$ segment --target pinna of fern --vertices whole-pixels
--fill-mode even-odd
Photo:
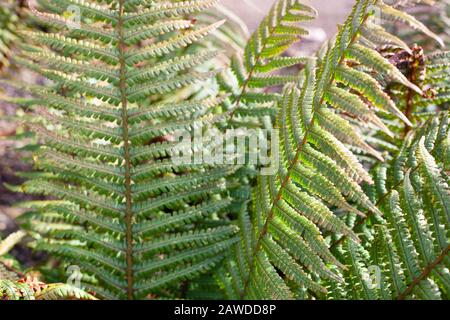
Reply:
[[[64,283],[59,283],[47,284],[38,280],[37,278],[31,277],[24,277],[20,278],[16,277],[0,278],[0,300],[97,300],[94,296],[77,287]]]
[[[432,1],[385,1],[389,4],[393,6],[397,9],[403,11],[411,9],[418,21],[425,25],[442,39],[443,42],[448,46],[450,40],[448,31],[450,26],[450,4],[445,0],[434,0]],[[436,44],[433,40],[426,36],[413,30],[408,29],[406,30],[399,30],[400,37],[411,39],[411,42],[416,43],[429,50],[433,50]]]
[[[357,244],[347,239],[339,244],[333,251],[348,268],[343,273],[345,284],[329,284],[329,299],[423,299],[432,300],[449,298],[450,290],[449,227],[450,191],[448,184],[449,138],[449,112],[441,112],[438,116],[432,117],[422,126],[409,133],[397,157],[387,164],[383,164],[374,168],[375,184],[370,188],[368,193],[372,201],[376,203],[383,216],[370,216],[363,223],[359,223],[354,229],[363,235],[361,244]],[[363,226],[373,226],[368,229]]]
[[[178,164],[170,159],[178,143],[171,138],[178,131],[213,123],[224,116],[214,112],[224,99],[214,96],[198,99],[184,98],[177,101],[163,102],[169,93],[175,97],[178,90],[214,77],[214,72],[197,70],[199,66],[215,57],[216,53],[206,50],[193,54],[187,51],[175,57],[170,55],[200,40],[218,28],[222,22],[206,25],[196,24],[192,16],[214,5],[217,0],[155,2],[147,1],[39,0],[40,7],[31,9],[36,18],[55,29],[53,33],[25,32],[26,37],[32,41],[23,46],[23,53],[16,60],[52,81],[49,86],[25,86],[36,98],[21,103],[32,107],[38,114],[37,121],[29,126],[46,142],[34,157],[36,166],[44,172],[18,187],[20,191],[50,195],[56,200],[28,203],[33,212],[26,214],[27,226],[37,237],[35,248],[77,263],[82,271],[93,276],[93,281],[82,285],[102,298],[143,298],[149,295],[177,297],[181,281],[208,271],[224,258],[226,251],[235,243],[237,228],[229,223],[226,214],[230,201],[228,194],[230,187],[224,178],[233,170],[199,164]],[[82,14],[79,25],[65,17],[64,10],[69,5],[77,6]]]
[[[340,219],[330,209],[335,208],[361,215],[366,215],[362,211],[381,215],[380,211],[359,186],[361,182],[372,184],[373,180],[360,163],[349,147],[359,148],[372,157],[383,161],[382,155],[364,141],[364,137],[358,133],[358,125],[352,125],[348,120],[357,121],[362,126],[374,126],[388,134],[392,134],[377,114],[382,111],[394,115],[407,124],[412,125],[384,90],[381,81],[396,82],[421,94],[422,90],[409,81],[397,68],[374,49],[374,44],[363,34],[380,31],[381,26],[375,26],[369,19],[379,2],[363,0],[356,3],[351,14],[334,40],[318,53],[317,62],[311,60],[301,72],[296,83],[286,86],[279,102],[275,127],[280,133],[279,171],[274,175],[258,177],[250,212],[243,206],[239,220],[240,229],[240,241],[235,247],[235,258],[230,260],[223,270],[220,282],[230,298],[273,299],[301,298],[309,294],[320,295],[328,290],[316,279],[323,278],[338,283],[345,281],[337,270],[328,266],[335,265],[339,269],[344,267],[330,251],[323,235],[330,233],[345,235],[357,244],[360,238]]]
[[[363,37],[373,41],[373,47],[400,70],[409,81],[422,89],[422,94],[411,88],[406,89],[400,84],[385,81],[379,77],[380,83],[395,103],[399,109],[412,124],[416,125],[421,123],[440,110],[448,110],[448,104],[448,52],[435,49],[436,45],[442,45],[441,38],[437,36],[425,25],[417,19],[399,10],[404,10],[409,6],[419,4],[427,12],[432,12],[436,9],[432,7],[433,3],[408,1],[392,1],[396,9],[388,10],[389,15],[378,15],[377,18],[388,16],[388,20],[381,20],[387,30],[394,30],[398,22],[411,26],[414,33],[406,36],[402,33],[397,36],[407,39],[413,39],[411,47],[399,38],[390,38],[385,45],[378,40],[384,38],[380,35],[387,34],[377,29],[376,36],[365,33]],[[385,150],[387,159],[391,159],[391,154],[396,154],[404,141],[398,137],[404,137],[412,127],[407,125],[402,121],[391,114],[381,112],[379,116],[393,134],[390,136],[383,132],[367,128],[363,131],[365,138],[369,141],[378,149]],[[423,35],[432,40],[434,45],[423,47],[414,43],[418,35]],[[365,162],[376,163],[366,157],[359,155]],[[418,14],[415,9],[414,14]]]
[[[197,20],[198,21],[204,24],[210,24],[216,21],[225,20],[227,21],[209,37],[200,43],[201,44],[209,40],[209,38],[215,48],[219,48],[228,53],[235,54],[243,50],[246,44],[249,33],[248,27],[242,19],[219,2],[219,3],[210,9],[199,14]]]
[[[450,82],[447,74],[450,72],[450,65],[448,61],[450,56],[450,51],[437,51],[431,54],[425,56],[426,75],[423,86],[428,89],[428,95],[424,96],[415,96],[413,103],[415,107],[414,117],[416,115],[420,118],[420,112],[428,112],[436,110],[449,110],[450,92]]]

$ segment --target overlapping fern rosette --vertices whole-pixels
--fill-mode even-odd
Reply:
[[[208,271],[220,262],[236,239],[237,226],[230,225],[226,214],[230,201],[226,177],[233,169],[196,164],[177,164],[170,158],[178,142],[173,139],[174,132],[210,125],[224,117],[220,110],[221,97],[186,95],[188,86],[205,82],[217,73],[201,66],[217,56],[216,52],[197,46],[197,50],[189,50],[191,45],[215,31],[223,22],[203,24],[195,20],[194,15],[213,6],[217,0],[184,1],[143,1],[42,0],[37,7],[31,6],[32,13],[37,19],[51,27],[54,32],[26,32],[24,36],[31,41],[16,60],[51,80],[47,86],[26,86],[36,98],[30,101],[16,101],[34,108],[38,113],[37,121],[29,126],[45,142],[35,157],[36,166],[43,171],[20,187],[21,191],[48,195],[56,200],[28,203],[35,210],[25,217],[31,230],[39,235],[35,248],[64,258],[64,262],[77,264],[84,273],[94,277],[84,277],[83,286],[102,298],[144,298],[150,293],[160,297],[177,297],[182,281]],[[79,8],[80,22],[65,12],[69,8]]]

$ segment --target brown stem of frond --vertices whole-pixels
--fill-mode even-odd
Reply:
[[[397,298],[397,300],[403,300],[410,294],[411,294],[416,285],[418,285],[422,280],[426,279],[436,266],[440,264],[448,253],[449,253],[450,249],[450,244],[434,261],[427,265],[420,275],[412,281],[405,291],[400,294]]]
[[[412,119],[412,114],[414,109],[414,105],[413,100],[415,94],[412,89],[408,88],[407,90],[408,90],[406,98],[406,104],[405,113],[404,113],[407,119],[411,121]],[[415,84],[415,72],[414,63],[411,69],[409,79],[411,83]],[[411,129],[411,127],[405,124],[404,131],[404,135],[406,138],[406,136]]]
[[[126,70],[125,55],[126,47],[124,39],[124,29],[123,25],[124,21],[124,8],[125,0],[120,0],[119,5],[119,15],[117,27],[119,38],[118,44],[120,67],[120,77],[119,88],[121,96],[122,122],[123,141],[125,170],[125,190],[126,206],[125,213],[126,235],[126,268],[127,290],[127,295],[128,299],[134,299],[134,285],[133,262],[133,220],[132,201],[131,178],[131,168],[130,145],[128,129],[127,95],[126,92]]]
[[[412,46],[412,53],[409,59],[408,68],[408,78],[410,82],[420,87],[422,80],[424,70],[425,72],[424,56],[423,49],[417,45]],[[405,115],[412,123],[413,117],[413,113],[415,108],[414,103],[414,98],[416,94],[412,89],[408,88],[406,99]],[[404,133],[405,137],[412,128],[406,125],[405,124]]]

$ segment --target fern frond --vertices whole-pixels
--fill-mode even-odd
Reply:
[[[294,298],[293,285],[307,289],[320,295],[327,290],[312,275],[318,275],[338,283],[343,280],[335,268],[331,269],[326,264],[341,265],[330,251],[324,236],[325,231],[334,234],[344,234],[356,242],[360,241],[359,237],[329,209],[335,206],[344,211],[363,215],[361,210],[380,216],[381,212],[369,198],[358,184],[364,181],[372,185],[372,179],[348,146],[354,146],[373,156],[382,160],[382,156],[365,142],[363,136],[355,130],[354,122],[360,125],[369,122],[388,132],[387,127],[377,114],[383,109],[410,125],[410,122],[396,106],[384,89],[384,82],[397,82],[410,89],[422,93],[421,89],[406,78],[397,67],[372,48],[361,36],[361,30],[366,27],[375,1],[357,1],[351,14],[333,41],[318,55],[317,62],[309,61],[304,69],[300,72],[296,83],[287,85],[278,104],[278,113],[275,127],[280,133],[279,168],[273,176],[260,176],[254,193],[251,226],[241,226],[241,237],[245,237],[236,248],[236,261],[230,264],[230,269],[239,267],[230,275],[239,277],[235,281],[241,289],[233,293],[239,298],[263,298],[278,288],[282,298]],[[356,262],[361,254],[352,243],[349,259],[355,259],[353,274],[365,271],[363,265]],[[306,267],[312,271],[306,278],[299,272]],[[300,243],[303,248],[303,258],[298,254]],[[364,297],[373,298],[372,294],[366,290]],[[350,141],[347,132],[357,138]],[[357,121],[349,122],[348,115]],[[379,78],[373,76],[374,72],[379,74]],[[281,264],[280,255],[284,257]]]
[[[370,217],[366,223],[374,225],[373,229],[365,234],[366,239],[355,249],[366,251],[367,255],[355,257],[352,261],[344,258],[347,265],[359,264],[367,268],[371,267],[378,271],[380,277],[372,278],[367,270],[360,270],[344,272],[346,282],[359,274],[365,277],[357,290],[351,290],[354,294],[353,298],[365,298],[361,285],[368,284],[371,288],[372,298],[389,299],[448,299],[450,278],[449,267],[449,245],[448,240],[449,220],[447,215],[449,190],[448,185],[448,174],[443,168],[443,163],[448,160],[446,154],[440,152],[441,148],[448,146],[448,138],[449,120],[447,112],[441,112],[438,117],[431,118],[421,127],[411,132],[403,145],[401,153],[390,163],[377,168],[376,181],[377,187],[371,187],[370,192],[385,217]],[[342,249],[350,255],[349,246],[356,246],[347,240]],[[331,292],[330,297],[334,297],[335,292]],[[439,135],[435,132],[439,127]]]
[[[423,33],[429,37],[434,39],[441,47],[445,47],[445,45],[441,38],[430,30],[423,23],[418,20],[413,16],[403,11],[398,10],[394,8],[383,3],[380,4],[381,14],[382,18],[390,20],[398,21],[408,25],[413,28]]]
[[[103,298],[144,298],[150,293],[163,297],[174,291],[180,280],[188,280],[212,269],[223,259],[225,252],[235,244],[236,227],[230,226],[227,215],[231,203],[230,194],[236,186],[224,179],[237,169],[196,164],[178,164],[171,159],[176,153],[177,142],[175,137],[179,131],[220,121],[226,115],[220,110],[224,97],[213,95],[195,96],[193,87],[214,77],[216,73],[207,63],[217,59],[217,52],[202,44],[203,39],[221,26],[223,21],[196,22],[189,15],[202,12],[215,4],[217,0],[155,2],[151,1],[132,1],[54,0],[40,2],[40,7],[30,9],[36,20],[51,27],[52,32],[26,31],[22,33],[28,40],[15,61],[51,80],[49,86],[16,85],[34,94],[34,98],[17,100],[34,110],[36,117],[30,127],[44,143],[34,157],[36,167],[48,173],[45,177],[31,179],[18,188],[22,191],[52,196],[65,202],[32,204],[33,212],[24,217],[24,225],[39,235],[34,247],[79,264],[85,273],[92,275],[96,280],[85,284]],[[36,298],[54,298],[61,295],[84,298],[80,292],[64,286],[54,286]],[[76,5],[83,12],[79,25],[68,19],[65,10],[70,5]]]
[[[36,300],[96,300],[93,296],[89,294],[84,291],[72,286],[65,284],[50,284],[43,290],[38,294],[35,297]]]
[[[95,297],[88,293],[76,287],[67,284],[57,283],[48,285],[43,283],[38,282],[35,280],[19,280],[17,283],[9,280],[0,279],[0,296],[2,300],[95,300]]]
[[[0,279],[0,292],[2,300],[19,300],[24,297],[26,300],[34,300],[34,297],[32,289],[22,283],[16,283],[10,280]]]
[[[270,11],[250,38],[244,50],[243,56],[237,54],[232,58],[230,68],[221,74],[218,78],[218,82],[222,89],[230,95],[224,105],[228,109],[232,110],[232,115],[239,115],[243,112],[257,112],[258,105],[277,101],[277,95],[268,95],[259,89],[280,86],[296,80],[296,76],[276,76],[274,72],[298,65],[306,63],[309,58],[293,57],[281,57],[294,43],[300,41],[301,37],[308,34],[307,30],[300,26],[299,23],[314,19],[317,13],[313,8],[303,4],[298,0],[280,0],[275,2]]]

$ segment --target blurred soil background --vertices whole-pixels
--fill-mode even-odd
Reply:
[[[29,154],[19,150],[24,144],[24,140],[14,139],[15,134],[21,131],[19,124],[11,120],[18,110],[13,105],[0,102],[0,234],[4,236],[17,229],[15,218],[22,214],[22,210],[14,206],[18,202],[31,199],[30,197],[22,194],[10,192],[5,188],[4,184],[18,184],[21,180],[15,175],[18,172],[31,170],[28,160]],[[311,0],[310,2],[319,12],[318,20],[307,24],[312,34],[301,43],[293,48],[291,54],[308,54],[318,49],[325,39],[332,36],[337,32],[337,23],[342,23],[352,7],[354,0]],[[222,4],[240,17],[247,25],[250,31],[254,30],[276,0],[222,0]],[[37,79],[32,79],[33,75],[23,70],[18,70],[11,68],[0,73],[0,78],[5,79],[11,78],[20,79],[27,82],[36,82]],[[6,92],[8,95],[15,92]]]

